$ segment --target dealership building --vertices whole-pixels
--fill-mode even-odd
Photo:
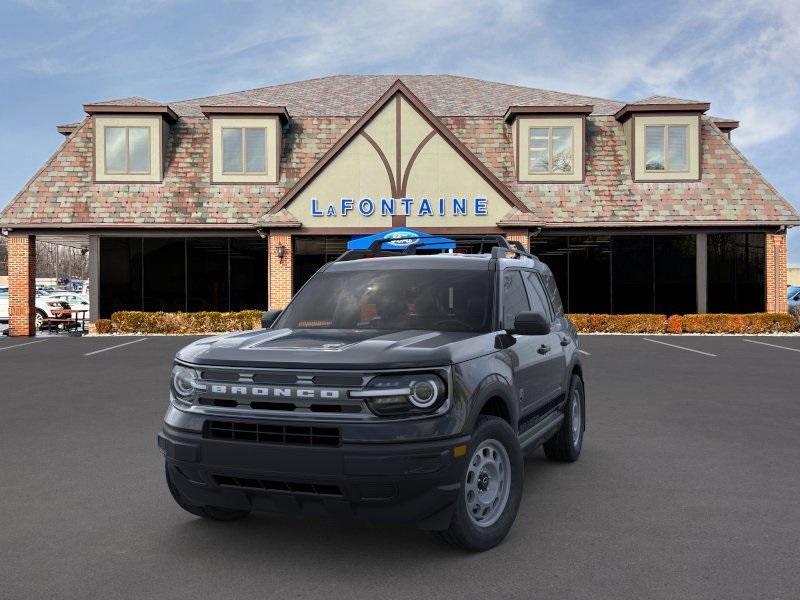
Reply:
[[[89,251],[92,317],[107,317],[117,310],[180,311],[280,308],[321,265],[339,255],[351,239],[399,227],[435,234],[502,234],[527,246],[554,270],[568,313],[668,313],[786,311],[786,228],[800,223],[800,216],[735,146],[736,120],[710,116],[708,102],[659,96],[625,102],[444,75],[328,77],[202,98],[165,103],[137,97],[86,104],[82,122],[57,127],[66,140],[0,214],[0,225],[8,238],[11,335],[32,335],[36,239],[81,247]]]

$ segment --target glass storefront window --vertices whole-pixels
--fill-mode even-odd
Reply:
[[[733,313],[760,312],[765,309],[765,235],[754,233],[708,234],[708,312]]]
[[[615,314],[648,313],[682,314],[696,312],[696,283],[695,266],[696,244],[694,235],[553,236],[532,237],[531,244],[533,252],[552,269],[567,312],[574,313],[610,313]]]
[[[264,309],[267,301],[267,245],[265,240],[250,238],[207,237],[187,238],[139,237],[131,238],[100,237],[99,266],[99,315],[105,319],[118,310],[175,311],[220,311],[254,309]]]

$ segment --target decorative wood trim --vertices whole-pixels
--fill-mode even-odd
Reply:
[[[122,114],[139,115],[152,115],[157,114],[165,118],[171,122],[177,121],[179,117],[168,105],[148,105],[144,106],[134,105],[114,105],[92,104],[85,104],[83,108],[85,112],[91,115],[118,115]]]
[[[527,116],[538,114],[545,114],[549,116],[568,115],[582,114],[587,115],[593,112],[593,105],[531,105],[527,106],[511,105],[507,110],[503,117],[505,122],[509,123],[517,117],[522,115]]]
[[[384,152],[373,138],[364,130],[360,132],[360,135],[366,139],[375,150],[384,165],[389,180],[391,192],[393,197],[397,197],[397,191],[395,178],[392,172],[391,166]]]
[[[429,141],[436,135],[436,131],[433,130],[422,140],[415,149],[410,157],[405,170],[399,190],[400,197],[405,197],[407,192],[407,185],[412,167],[418,155]]]
[[[476,157],[466,147],[398,78],[387,90],[322,157],[315,165],[311,167],[268,213],[274,213],[280,211],[296,197],[338,153],[344,149],[350,142],[397,93],[401,94],[415,109],[449,144],[459,154],[483,177],[485,181],[511,205],[526,213],[530,212],[527,206]]]
[[[291,118],[285,106],[243,106],[231,105],[227,106],[217,105],[200,105],[200,111],[207,117],[214,115],[220,116],[229,115],[261,115],[278,116],[283,124],[287,123]]]
[[[698,102],[696,103],[668,104],[627,104],[620,109],[614,116],[616,120],[623,122],[631,115],[638,113],[650,113],[654,112],[665,113],[676,113],[680,114],[691,113],[703,114],[710,109],[710,103]]]

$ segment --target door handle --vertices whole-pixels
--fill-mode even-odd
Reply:
[[[551,348],[550,346],[543,344],[538,348],[537,352],[540,354],[545,354],[549,352],[550,352]]]

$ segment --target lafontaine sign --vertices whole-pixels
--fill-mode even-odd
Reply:
[[[311,197],[310,213],[312,217],[346,217],[351,213],[357,213],[364,217],[379,216],[417,216],[422,217],[429,216],[433,217],[488,216],[488,199],[481,197],[447,197],[433,198],[423,197],[418,199],[412,198],[385,198],[375,199],[368,197],[358,199],[343,197],[337,201],[321,202],[315,197]]]

